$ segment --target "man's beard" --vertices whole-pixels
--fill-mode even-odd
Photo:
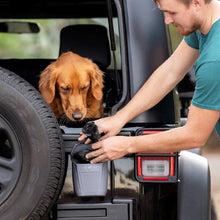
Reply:
[[[200,25],[198,23],[194,23],[192,27],[190,29],[186,29],[180,25],[175,25],[174,23],[174,25],[178,31],[182,36],[187,36],[194,32],[200,28]]]

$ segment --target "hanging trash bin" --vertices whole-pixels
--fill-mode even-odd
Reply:
[[[83,144],[79,143],[81,144],[76,144],[73,148],[71,153],[72,167],[72,173],[74,189],[77,196],[105,196],[107,191],[108,177],[108,164],[107,162],[103,163],[91,164],[89,160],[85,158],[85,155],[91,151],[93,151],[91,144],[85,145],[87,144]],[[89,125],[91,126],[91,122]]]

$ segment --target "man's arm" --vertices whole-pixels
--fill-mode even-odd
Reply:
[[[156,152],[159,153],[173,152],[195,148],[199,148],[205,144],[209,136],[213,130],[220,116],[220,111],[216,110],[211,110],[199,108],[195,106],[191,105],[188,116],[187,122],[185,126],[170,130],[166,132],[159,133],[158,135],[150,136],[142,136],[142,140],[136,140],[136,146],[132,145],[129,151],[134,152],[145,152],[152,153]]]
[[[183,39],[178,47],[172,55],[157,69],[155,71],[142,87],[126,106],[121,110],[117,114],[119,119],[124,121],[124,124],[143,112],[153,107],[173,89],[183,78],[187,72],[191,69],[198,57],[199,51],[195,49],[188,46]]]
[[[139,136],[130,137],[118,136],[114,136],[103,140],[93,144],[93,147],[96,151],[87,154],[87,158],[96,158],[91,161],[92,163],[103,162],[110,160],[114,160],[122,157],[127,154],[140,152],[143,153],[166,153],[175,152],[188,149],[200,147],[204,145],[209,136],[218,120],[220,116],[220,110],[209,110],[196,107],[191,105],[189,113],[188,118],[187,124],[185,126],[173,129],[155,134]]]

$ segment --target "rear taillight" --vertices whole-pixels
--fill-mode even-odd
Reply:
[[[172,182],[176,182],[177,180],[177,160],[178,154],[176,153],[173,153],[169,154],[136,154],[135,158],[136,176],[137,180],[141,182],[168,182],[166,181]],[[163,131],[142,131],[141,135],[142,134],[151,134],[161,132]]]
[[[176,172],[175,174],[176,168],[175,159],[176,155],[172,154],[153,154],[155,155],[149,154],[138,154],[136,155],[136,159],[137,179],[140,181],[166,181],[170,180],[172,181],[176,179]]]

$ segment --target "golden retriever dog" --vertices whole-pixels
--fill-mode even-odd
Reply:
[[[59,58],[48,66],[40,75],[39,85],[39,89],[42,95],[52,109],[57,119],[58,118],[62,118],[65,114],[71,121],[79,121],[85,118],[98,118],[102,116],[103,112],[102,100],[103,96],[103,73],[98,67],[98,66],[89,59],[80,56],[72,52],[67,52],[62,54],[61,54]]]

